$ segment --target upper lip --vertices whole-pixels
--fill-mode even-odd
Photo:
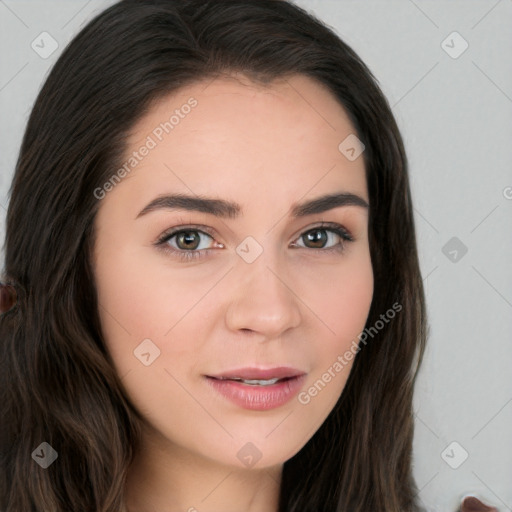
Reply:
[[[214,375],[208,375],[206,376],[219,379],[224,378],[224,379],[237,378],[249,380],[258,379],[262,380],[265,379],[295,377],[300,376],[306,373],[295,368],[281,366],[266,369],[254,367],[248,367],[230,370]]]

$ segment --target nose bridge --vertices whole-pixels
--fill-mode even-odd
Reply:
[[[237,247],[238,258],[235,265],[233,295],[228,307],[227,318],[228,327],[235,330],[244,329],[259,332],[266,337],[278,336],[287,329],[297,326],[300,321],[300,313],[298,301],[292,287],[288,282],[288,274],[285,270],[285,264],[280,257],[281,251],[270,248],[271,237],[267,237],[264,248],[254,240],[249,237]]]

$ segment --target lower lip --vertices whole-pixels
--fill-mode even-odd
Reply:
[[[247,409],[261,411],[273,409],[281,406],[288,402],[298,393],[302,386],[306,376],[305,374],[271,385],[263,386],[245,384],[239,381],[223,380],[206,377],[209,384],[219,393],[240,407]]]

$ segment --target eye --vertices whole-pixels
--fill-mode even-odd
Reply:
[[[350,233],[341,225],[334,223],[322,223],[322,224],[306,231],[300,236],[298,240],[304,240],[304,243],[310,245],[304,245],[293,244],[294,247],[317,249],[324,251],[337,251],[342,252],[345,248],[346,242],[351,242],[355,240]],[[339,243],[325,249],[326,244],[336,238],[340,239]]]
[[[164,251],[187,261],[204,257],[211,253],[213,249],[206,247],[201,247],[202,238],[207,237],[214,241],[212,229],[205,226],[200,226],[203,229],[198,229],[199,226],[180,226],[164,233],[154,244]],[[303,233],[298,240],[305,240],[306,245],[300,245],[294,242],[291,247],[320,250],[322,252],[328,252],[333,251],[342,252],[345,248],[346,243],[354,241],[352,235],[341,225],[334,223],[322,223],[321,225],[311,228]],[[341,240],[330,247],[325,248],[325,244],[337,238]],[[225,245],[217,243],[216,248],[223,248]],[[170,243],[174,238],[174,243]]]
[[[204,256],[210,253],[211,249],[201,247],[201,241],[202,235],[213,240],[213,236],[199,229],[195,226],[189,227],[181,227],[178,229],[174,229],[169,232],[164,233],[161,238],[154,244],[163,249],[163,250],[186,260],[190,260]],[[175,239],[176,246],[170,245],[171,239]],[[222,248],[224,244],[217,244],[217,247]],[[203,227],[206,231],[210,228]]]

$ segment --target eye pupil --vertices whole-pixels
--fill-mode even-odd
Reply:
[[[182,241],[184,241],[186,245],[185,245],[184,249],[196,249],[200,242],[200,238],[195,231],[182,231],[177,237],[177,241],[178,247]],[[196,239],[196,243],[194,245],[194,238]],[[192,243],[192,247],[187,244]]]
[[[314,230],[309,232],[305,235],[308,240],[314,244],[316,244],[314,248],[320,248],[327,242],[327,236],[325,230],[319,229]],[[316,247],[316,245],[319,245],[319,247]]]

